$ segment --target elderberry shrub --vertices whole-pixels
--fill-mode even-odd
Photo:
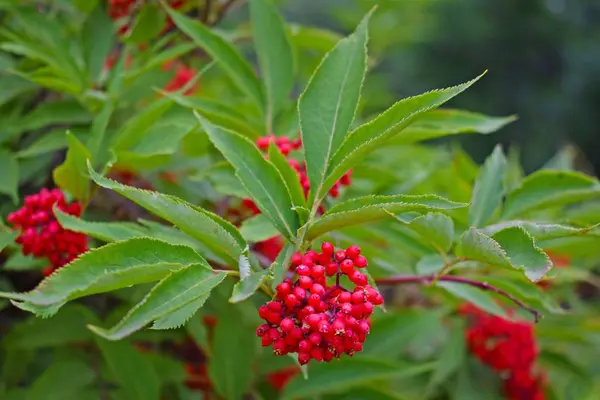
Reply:
[[[261,337],[263,347],[272,346],[274,354],[280,356],[290,353],[297,353],[298,362],[303,365],[308,363],[311,359],[328,362],[345,354],[351,356],[355,353],[362,351],[363,344],[371,328],[370,318],[376,306],[383,304],[383,298],[377,290],[368,284],[366,275],[357,270],[368,265],[367,259],[361,255],[359,246],[351,246],[345,250],[334,251],[334,246],[326,241],[321,248],[322,252],[308,251],[302,255],[298,253],[291,259],[295,274],[293,279],[286,279],[276,287],[275,299],[259,307],[259,316],[266,321],[256,329],[257,336]],[[355,286],[347,289],[340,283],[340,279],[344,274]]]
[[[16,241],[20,245],[23,255],[32,255],[38,258],[47,258],[51,265],[43,271],[47,276],[57,269],[67,264],[88,250],[86,235],[64,229],[57,220],[54,211],[54,206],[65,213],[79,217],[82,211],[81,203],[75,202],[67,203],[63,193],[58,189],[49,190],[44,188],[37,194],[26,196],[24,200],[24,206],[9,215],[7,220],[16,229],[21,229]]]

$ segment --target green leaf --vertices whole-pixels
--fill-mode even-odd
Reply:
[[[237,86],[253,99],[260,108],[264,108],[264,104],[263,95],[260,84],[250,65],[243,57],[237,49],[216,33],[198,22],[167,7],[167,11],[179,29],[193,40],[196,44],[204,49],[213,59],[217,61]]]
[[[273,277],[271,284],[272,289],[275,289],[276,286],[283,281],[288,270],[290,265],[291,258],[295,251],[295,247],[291,244],[287,244],[282,250],[279,254],[276,259],[269,268],[269,270]]]
[[[372,328],[368,338],[364,344],[363,354],[370,357],[382,359],[396,359],[404,353],[411,342],[423,335],[423,332],[431,330],[431,326],[440,320],[441,316],[439,310],[403,309],[399,311],[393,311],[374,320]]]
[[[148,324],[184,307],[206,295],[226,277],[226,272],[215,273],[210,267],[206,261],[202,260],[198,264],[187,266],[172,272],[154,286],[150,292],[134,307],[128,312],[118,324],[108,330],[93,326],[88,326],[92,331],[109,340],[119,340],[141,329]]]
[[[464,325],[457,320],[454,324],[449,337],[445,344],[441,350],[436,367],[432,375],[428,384],[428,390],[430,390],[445,382],[459,369],[466,357],[466,346],[464,334]]]
[[[481,232],[487,235],[492,235],[504,229],[514,227],[520,227],[526,231],[535,241],[554,239],[561,238],[584,235],[596,236],[600,235],[597,229],[599,224],[584,228],[578,228],[566,225],[541,223],[519,220],[513,220],[491,225],[481,230]]]
[[[66,305],[57,315],[50,319],[30,318],[26,321],[14,327],[3,339],[3,345],[12,348],[35,349],[63,346],[73,343],[81,343],[89,341],[93,335],[85,328],[86,320],[84,311],[80,305]]]
[[[497,303],[492,295],[488,292],[472,286],[450,281],[440,281],[435,285],[446,290],[446,291],[459,298],[474,304],[481,309],[492,314],[505,317],[505,313],[501,306]]]
[[[54,207],[54,213],[61,226],[67,230],[84,233],[89,236],[107,242],[119,241],[142,236],[148,236],[148,229],[140,225],[130,222],[97,222],[87,221],[65,213]]]
[[[67,137],[64,129],[56,129],[58,130],[53,130],[42,135],[28,146],[15,154],[16,157],[21,158],[28,158],[44,154],[67,147]]]
[[[61,360],[51,364],[33,383],[29,388],[27,392],[27,400],[59,400],[75,398],[80,390],[93,383],[95,379],[95,374],[91,367],[82,361],[68,360]]]
[[[510,267],[510,262],[505,251],[500,245],[500,244],[490,237],[485,235],[473,227],[464,232],[459,241],[455,252],[457,256],[470,260],[478,261],[484,263],[506,267]]]
[[[533,239],[523,228],[517,226],[504,229],[496,233],[492,236],[495,241],[500,244],[505,251],[512,265],[519,269],[523,269],[527,277],[534,282],[539,281],[553,266],[552,262],[542,249],[538,247]]]
[[[146,4],[136,16],[133,25],[125,39],[128,42],[136,44],[141,44],[153,39],[161,33],[165,26],[166,21],[164,12],[160,8],[158,5],[150,4]]]
[[[18,76],[12,75],[0,75],[0,87],[2,87],[2,92],[0,92],[0,106],[2,106],[21,94],[27,92],[36,88],[36,85]]]
[[[557,207],[593,199],[600,198],[600,183],[596,180],[581,173],[566,171],[558,171],[542,170],[532,174],[523,180],[519,186],[507,194],[502,217],[506,219],[551,207]]]
[[[452,244],[454,235],[454,224],[452,218],[440,213],[428,213],[413,219],[407,223],[408,227],[421,235],[421,237],[435,248],[445,253],[449,250]],[[404,222],[401,218],[396,217],[399,221]]]
[[[243,222],[240,228],[240,232],[245,239],[250,242],[258,242],[266,240],[279,234],[279,232],[264,214],[257,214]]]
[[[231,296],[229,302],[233,303],[237,303],[245,300],[253,295],[258,289],[264,281],[270,271],[267,269],[252,273],[251,275],[241,280],[234,285],[233,291]]]
[[[360,96],[362,84],[366,70],[367,56],[368,24],[372,13],[368,13],[353,34],[339,42],[323,59],[315,71],[298,101],[298,108],[302,140],[304,149],[308,175],[312,191],[310,199],[320,199],[322,193],[326,193],[329,187],[324,185],[331,163],[332,157],[341,144],[354,119]]]
[[[436,109],[425,113],[421,116],[413,123],[408,126],[401,134],[390,140],[392,144],[405,145],[446,136],[458,134],[475,133],[490,134],[500,129],[506,125],[516,120],[515,116],[501,117],[494,117],[462,110],[448,109]]]
[[[2,171],[2,176],[0,180],[0,193],[2,193],[10,196],[14,204],[18,204],[19,200],[18,192],[19,172],[19,166],[15,157],[7,151],[0,149],[0,171]]]
[[[159,53],[154,55],[138,69],[134,70],[128,74],[127,79],[134,79],[146,72],[161,66],[166,62],[178,59],[196,48],[196,45],[189,43],[183,43],[179,44],[169,45],[169,47]]]
[[[133,285],[155,281],[161,279],[171,271],[187,266],[203,262],[202,257],[189,247],[169,244],[155,239],[145,238],[134,238],[128,240],[109,244],[89,251],[43,280],[36,288],[29,292],[23,293],[14,293],[0,292],[0,296],[41,306],[50,306],[93,294],[106,292]]]
[[[250,0],[250,8],[253,37],[261,73],[266,87],[268,126],[273,126],[271,122],[288,99],[294,82],[294,63],[292,51],[285,29],[285,24],[277,10],[269,0]]]
[[[58,101],[45,102],[30,112],[17,124],[8,128],[9,132],[16,133],[20,133],[40,129],[49,125],[60,124],[67,124],[72,125],[89,123],[92,119],[92,115],[81,104],[74,100],[56,100]]]
[[[301,377],[297,377],[286,385],[281,396],[281,400],[311,397],[327,393],[337,392],[353,387],[357,387],[372,382],[393,379],[401,379],[419,375],[432,369],[432,364],[415,365],[414,363],[384,361],[384,360],[362,357],[354,359],[343,358],[333,363],[324,363],[316,364],[310,368],[310,378],[306,381]]]
[[[470,207],[469,208],[469,225],[477,227],[484,226],[491,217],[502,201],[505,189],[504,181],[507,168],[507,161],[503,153],[500,145],[495,147],[491,156],[487,158],[477,177],[474,188]]]
[[[104,144],[105,140],[106,131],[115,107],[112,102],[106,102],[99,113],[92,123],[90,131],[90,135],[86,144],[89,150],[92,160],[94,160],[95,164],[99,166],[107,157],[108,152]]]
[[[89,178],[86,172],[86,162],[92,157],[87,148],[74,136],[70,132],[66,132],[68,149],[65,161],[53,171],[53,178],[56,184],[70,193],[77,199],[85,202],[89,195]]]
[[[268,154],[268,158],[275,166],[278,169],[282,176],[290,194],[292,201],[295,207],[302,207],[307,208],[306,200],[303,189],[301,185],[298,173],[289,163],[283,154],[279,150],[276,145],[272,142],[269,147]]]
[[[161,330],[178,328],[185,325],[197,312],[204,304],[209,297],[211,293],[206,293],[195,300],[182,307],[177,310],[157,319],[152,325],[151,329]]]
[[[256,146],[248,139],[234,132],[223,129],[213,125],[197,114],[197,116],[212,142],[236,170],[236,174],[261,211],[266,214],[277,228],[288,240],[293,241],[299,226],[298,216],[294,213],[290,194],[280,173],[270,161],[265,159]]]
[[[167,221],[173,224],[186,233],[204,244],[218,255],[223,257],[233,263],[237,263],[241,257],[246,257],[247,245],[238,230],[227,221],[214,214],[185,202],[176,197],[130,187],[100,176],[90,166],[89,171],[92,178],[99,186],[113,190]]]
[[[130,400],[159,400],[160,396],[159,379],[152,365],[144,355],[140,353],[129,343],[125,341],[111,342],[98,337],[96,341],[106,362],[120,389],[123,393],[123,398]]]
[[[96,6],[93,11],[88,16],[83,26],[82,33],[82,47],[89,77],[93,83],[96,80],[103,68],[106,59],[109,55],[115,40],[115,34],[112,21],[103,7]]]
[[[173,101],[169,98],[164,97],[151,103],[141,112],[128,119],[121,129],[114,134],[111,146],[116,150],[126,150],[138,143],[141,138],[143,138],[149,128],[159,120],[173,105]]]
[[[210,354],[209,342],[207,329],[205,325],[200,317],[196,317],[189,320],[185,326],[186,330],[189,335],[205,354]],[[160,320],[156,322],[157,324]]]
[[[399,101],[383,113],[366,123],[360,126],[347,135],[344,141],[330,160],[330,167],[323,187],[330,187],[350,169],[362,161],[367,154],[379,148],[388,140],[398,135],[402,135],[405,128],[424,113],[438,107],[470,87],[484,75],[478,77],[463,84],[444,89],[431,91],[414,97],[410,97]]]
[[[163,93],[168,97],[180,105],[197,111],[201,115],[210,121],[215,124],[239,133],[253,140],[262,135],[260,130],[249,121],[246,120],[245,116],[235,109],[216,101],[207,98],[203,98],[184,96],[174,93]]]
[[[256,341],[251,330],[241,323],[244,319],[238,308],[230,305],[218,310],[219,319],[214,331],[211,360],[208,369],[209,376],[217,393],[229,400],[241,399],[250,387],[252,378],[252,365],[256,349]]]
[[[9,244],[14,242],[19,232],[3,231],[4,230],[0,231],[0,254],[4,248]]]
[[[353,199],[336,205],[328,211],[308,228],[307,239],[310,240],[326,233],[332,231],[345,227],[365,223],[374,222],[389,217],[389,213],[398,214],[415,211],[448,210],[464,207],[468,204],[453,202],[435,195],[395,195],[391,196],[369,196]]]

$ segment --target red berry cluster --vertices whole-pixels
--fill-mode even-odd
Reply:
[[[46,257],[52,266],[44,270],[44,274],[48,275],[58,268],[70,262],[79,255],[88,251],[86,235],[63,229],[56,219],[53,209],[54,204],[63,212],[76,216],[81,216],[81,206],[77,201],[67,204],[63,193],[58,189],[48,190],[44,188],[39,193],[25,197],[23,207],[9,215],[7,219],[15,228],[20,228],[21,232],[15,241],[22,246],[22,253],[26,255],[31,254],[36,257],[41,258]]]
[[[276,287],[275,299],[259,307],[259,316],[266,321],[257,328],[257,335],[262,338],[262,346],[272,346],[274,354],[279,356],[295,352],[301,365],[307,364],[311,359],[328,362],[344,354],[351,355],[362,350],[365,339],[371,328],[369,318],[373,312],[375,306],[383,304],[383,298],[379,292],[368,284],[366,275],[357,270],[368,265],[367,259],[360,254],[360,247],[351,246],[345,250],[334,251],[334,246],[330,243],[324,242],[320,252],[309,251],[302,255],[298,253],[292,258],[292,265],[295,269],[296,279],[286,279]],[[344,288],[340,283],[341,276],[346,276],[356,286],[351,290]],[[328,287],[327,278],[335,276],[335,283]]]
[[[501,317],[489,314],[469,303],[461,307],[460,312],[471,317],[471,325],[466,333],[466,338],[470,351],[481,361],[505,377],[504,387],[507,397],[512,400],[544,400],[543,379],[535,375],[534,370],[538,352],[532,324],[525,322],[508,320]]]
[[[292,140],[286,136],[278,137],[272,134],[267,136],[258,138],[256,141],[256,145],[262,150],[267,151],[271,143],[275,143],[275,144],[279,150],[284,156],[288,156],[293,150],[298,150],[303,146],[300,138]]]
[[[119,20],[124,18],[128,18],[131,16],[133,7],[136,5],[137,0],[109,0],[108,9],[108,13],[110,17],[113,21]],[[174,9],[179,9],[185,4],[185,0],[168,0],[169,6]],[[119,35],[123,35],[127,32],[130,24],[126,23],[121,25],[118,31]],[[171,26],[172,22],[169,16],[165,29]]]
[[[269,135],[269,136],[258,138],[255,144],[263,151],[268,149],[270,143],[274,142],[280,151],[284,156],[288,156],[292,150],[299,150],[302,145],[301,139],[291,140],[287,137],[276,137],[273,135]],[[306,170],[306,165],[304,162],[300,163],[294,159],[288,159],[289,164],[295,169],[306,196],[307,196],[310,189],[310,184]],[[339,194],[340,186],[349,186],[351,183],[351,175],[352,171],[350,170],[344,174],[342,178],[333,185],[328,194],[335,199]]]
[[[165,87],[165,91],[170,92],[175,92],[181,89],[185,86],[193,79],[196,74],[195,70],[186,66],[182,64],[178,64],[175,71],[175,74],[172,79]],[[182,95],[187,96],[193,94],[197,88],[197,83],[191,87],[186,90]]]
[[[108,13],[111,19],[116,20],[125,17],[129,16],[131,9],[136,2],[136,0],[109,0],[109,6]]]

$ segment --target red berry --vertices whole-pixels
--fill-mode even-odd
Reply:
[[[320,321],[318,326],[318,330],[321,334],[326,335],[330,330],[330,325],[327,321],[321,320],[323,321]]]
[[[363,286],[367,284],[368,282],[367,276],[363,274],[355,270],[354,270],[352,274],[349,277],[352,282],[359,286]]]
[[[363,268],[367,266],[368,264],[368,263],[367,259],[363,256],[359,255],[354,259],[354,263],[357,268]]]
[[[358,327],[359,331],[365,334],[368,334],[370,331],[370,324],[365,320],[363,320],[359,322]]]
[[[336,263],[329,263],[326,267],[326,275],[328,276],[332,276],[338,272],[338,264]]]
[[[316,279],[323,277],[325,274],[325,267],[324,267],[321,265],[316,265],[312,267],[311,272],[311,276]]]
[[[341,303],[348,303],[352,301],[352,294],[349,292],[343,292],[338,295],[338,302]]]
[[[346,256],[349,258],[354,260],[355,259],[360,255],[361,250],[358,246],[354,245],[352,245],[346,249]]]
[[[334,331],[336,335],[343,335],[345,332],[345,325],[343,321],[339,319],[337,319],[332,323],[331,327]]]
[[[311,357],[311,355],[307,352],[302,352],[298,354],[298,361],[300,365],[305,365],[310,361]]]
[[[318,333],[314,332],[310,334],[309,333],[308,339],[314,347],[315,346],[319,346],[321,342],[322,338],[322,336]]]
[[[306,318],[304,322],[305,322],[309,325],[314,328],[318,328],[317,327],[321,320],[321,318],[319,314],[311,314]]]
[[[263,324],[259,326],[256,331],[257,336],[261,337],[265,335],[265,334],[268,330],[270,328],[268,324]]]
[[[333,255],[334,251],[334,245],[328,242],[323,242],[321,246],[322,253],[329,256]]]
[[[314,293],[309,296],[308,301],[309,306],[316,307],[314,308],[319,307],[321,300],[321,296],[318,294]]]
[[[287,347],[285,343],[285,341],[280,339],[280,340],[275,341],[273,344],[273,353],[278,356],[284,355],[287,353],[286,349]]]
[[[312,286],[313,282],[313,281],[310,277],[306,276],[300,276],[298,279],[299,286],[304,289],[308,289]]]
[[[298,344],[298,352],[301,353],[309,353],[312,348],[312,344],[310,341],[306,340],[301,340]]]
[[[276,286],[276,290],[278,294],[284,296],[291,293],[291,285],[287,282],[283,281],[285,282],[283,282]]]
[[[374,309],[374,307],[373,303],[366,301],[368,302],[366,302],[362,304],[363,310],[363,314],[368,317],[369,316],[373,313]]]
[[[346,253],[344,250],[340,250],[334,253],[334,259],[338,262],[342,262],[346,257]]]
[[[358,291],[351,294],[351,302],[354,304],[360,304],[364,302],[364,293],[360,291]]]
[[[297,267],[296,268],[296,273],[301,276],[309,276],[311,273],[311,268],[306,265],[302,264]]]
[[[298,304],[298,300],[296,296],[293,294],[289,294],[291,295],[286,296],[285,303],[288,308],[292,308],[296,306]]]
[[[311,286],[310,291],[312,294],[316,294],[320,296],[323,296],[325,293],[325,288],[321,285],[317,283],[315,283]]]
[[[291,265],[295,267],[300,265],[302,261],[302,255],[299,253],[294,253],[292,256],[291,261]]]
[[[344,259],[340,264],[340,268],[341,272],[348,275],[352,273],[353,270],[354,272],[354,265],[353,261],[349,259]]]
[[[282,309],[282,303],[278,301],[272,301],[268,303],[267,302],[267,306],[270,311],[275,312],[280,312]]]
[[[282,331],[285,332],[290,332],[295,326],[294,322],[292,319],[288,318],[285,318],[281,321],[280,326]]]
[[[323,349],[319,348],[313,348],[311,352],[311,354],[312,358],[319,362],[323,361],[324,357],[324,353]]]
[[[258,311],[260,318],[265,319],[266,319],[268,314],[269,314],[269,308],[265,305],[261,305],[263,306],[260,306]]]

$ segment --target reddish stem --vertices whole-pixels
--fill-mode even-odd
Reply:
[[[435,275],[411,275],[407,276],[398,276],[374,279],[378,285],[391,285],[415,283],[424,284],[430,284],[435,281],[442,281],[455,282],[476,287],[482,290],[493,292],[507,298],[523,309],[532,314],[536,323],[539,321],[542,315],[534,309],[528,306],[508,292],[502,289],[493,286],[487,283],[473,280],[466,278],[454,276],[444,276],[438,277]]]

